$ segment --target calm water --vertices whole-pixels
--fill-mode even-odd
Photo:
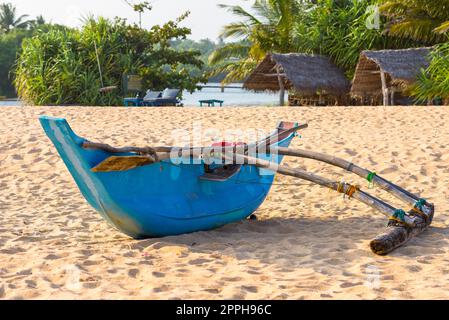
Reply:
[[[183,103],[186,106],[199,106],[199,100],[206,100],[215,99],[224,101],[224,106],[252,106],[259,105],[274,106],[279,104],[279,94],[261,93],[256,93],[240,89],[226,89],[223,94],[219,88],[205,88],[200,91],[197,91],[192,94],[188,93],[184,93],[183,98],[184,98]],[[241,87],[241,84],[232,84],[233,87],[237,86]],[[208,84],[211,85],[219,86],[219,84]]]
[[[0,106],[17,106],[21,104],[18,101],[14,100],[9,100],[5,101],[0,101]]]
[[[200,91],[197,91],[192,94],[185,92],[184,94],[182,103],[186,106],[199,106],[199,100],[206,100],[215,99],[224,101],[224,106],[256,106],[260,105],[269,106],[276,106],[279,102],[279,94],[257,93],[240,89],[225,89],[224,93],[218,88],[205,88]],[[0,106],[16,106],[21,104],[17,101],[12,100],[8,101],[0,101]],[[234,84],[231,86],[241,86],[241,84]],[[210,84],[214,86],[219,84]]]

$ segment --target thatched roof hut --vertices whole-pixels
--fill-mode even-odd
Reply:
[[[411,48],[413,49],[394,50],[364,51],[361,53],[360,58],[352,85],[351,94],[358,97],[384,97],[384,104],[394,104],[393,101],[385,101],[390,99],[393,100],[393,96],[395,92],[401,92],[405,88],[416,82],[418,76],[421,71],[429,66],[430,61],[429,56],[431,48]]]
[[[248,90],[259,91],[281,91],[282,96],[284,90],[289,90],[293,91],[299,95],[305,97],[327,95],[338,97],[344,96],[348,94],[350,89],[350,84],[343,71],[333,64],[328,58],[318,55],[296,54],[269,54],[265,58],[245,81],[243,87]]]

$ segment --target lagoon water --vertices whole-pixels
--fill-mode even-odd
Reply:
[[[263,93],[256,93],[238,88],[226,89],[222,93],[220,88],[204,88],[191,94],[188,92],[184,92],[182,103],[186,106],[199,106],[199,100],[206,100],[215,99],[224,101],[224,106],[275,106],[279,104],[279,94]],[[20,102],[15,100],[9,100],[7,101],[0,101],[0,106],[16,106],[20,105]],[[241,84],[232,84],[231,87],[241,87]],[[219,86],[219,84],[210,84],[208,85]]]
[[[251,91],[243,90],[242,88],[238,89],[226,89],[222,93],[220,88],[204,88],[191,94],[186,91],[183,96],[183,104],[186,106],[199,106],[199,101],[204,100],[215,99],[224,101],[224,106],[276,106],[279,102],[279,94],[263,93],[256,93]],[[231,84],[232,87],[241,87],[241,84]],[[219,84],[211,83],[207,85],[219,86]]]
[[[0,101],[0,106],[16,106],[21,105],[19,104],[21,103],[16,100],[2,100],[4,101]]]

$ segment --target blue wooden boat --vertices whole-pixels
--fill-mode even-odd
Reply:
[[[213,229],[248,218],[256,211],[266,198],[274,181],[274,173],[251,165],[243,165],[223,179],[216,179],[206,172],[206,166],[202,160],[195,164],[175,164],[168,160],[122,172],[93,172],[93,168],[112,156],[132,157],[131,153],[114,154],[101,150],[91,150],[83,147],[87,140],[78,136],[74,133],[65,119],[42,116],[40,121],[46,133],[55,146],[86,200],[97,211],[113,226],[127,235],[137,239],[168,236]],[[282,122],[271,137],[274,146],[288,147],[296,135],[297,124]],[[259,157],[279,164],[283,160],[281,155],[259,155]]]

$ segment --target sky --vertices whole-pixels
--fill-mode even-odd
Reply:
[[[148,28],[156,24],[161,24],[167,21],[175,19],[187,10],[192,12],[182,25],[192,29],[191,39],[196,40],[207,38],[214,40],[218,38],[222,26],[237,19],[233,15],[218,7],[217,4],[241,5],[245,8],[249,9],[251,5],[251,1],[241,0],[150,0],[153,10],[143,15],[142,22],[143,27]],[[49,21],[74,27],[81,26],[80,17],[86,16],[92,14],[95,16],[102,16],[111,18],[118,16],[126,19],[130,22],[138,22],[139,18],[138,13],[134,12],[124,0],[13,0],[0,0],[0,2],[10,2],[16,6],[19,14],[28,14],[32,18],[42,14],[47,21]],[[131,3],[137,3],[142,2],[139,0],[130,0]]]

